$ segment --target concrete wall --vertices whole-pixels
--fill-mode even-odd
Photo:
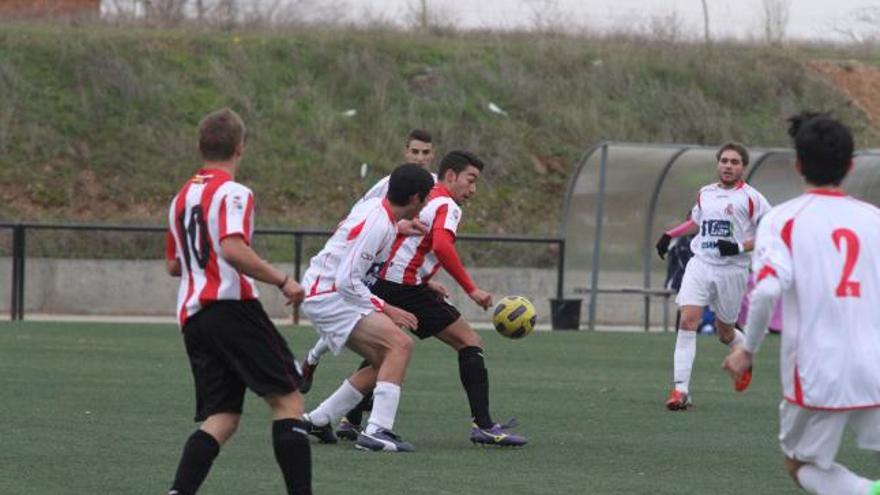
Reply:
[[[85,260],[28,258],[26,262],[25,313],[84,315],[118,315],[173,316],[179,279],[167,277],[162,260]],[[556,297],[556,269],[508,268],[475,268],[470,271],[474,279],[480,286],[496,295],[496,299],[506,295],[522,295],[532,300],[536,307],[539,324],[550,324],[550,298]],[[642,323],[643,298],[637,296],[601,295],[596,308],[599,324],[629,325],[636,326]],[[492,312],[484,312],[473,303],[446,274],[441,272],[436,278],[452,292],[451,302],[470,320],[476,322],[489,322]],[[274,318],[290,314],[277,288],[260,284],[261,298],[267,310]],[[11,258],[0,258],[0,310],[5,316],[9,312],[11,289]],[[652,321],[659,326],[662,306],[658,301],[652,304]],[[586,325],[588,312],[586,295],[575,296],[584,299],[581,312],[581,324]],[[574,287],[584,285],[583,281],[571,280],[565,285]],[[278,265],[290,273],[294,272],[292,263]],[[603,273],[603,280],[613,281],[615,276]]]

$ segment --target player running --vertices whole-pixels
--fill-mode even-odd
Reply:
[[[222,445],[231,438],[239,425],[246,387],[263,398],[272,410],[272,435],[275,457],[284,477],[288,494],[311,495],[311,454],[307,435],[308,425],[302,421],[303,406],[293,354],[259,303],[255,279],[278,287],[291,305],[303,300],[304,290],[294,280],[258,257],[252,249],[254,194],[235,180],[245,148],[245,127],[240,117],[228,108],[206,115],[199,124],[199,149],[204,165],[182,188],[171,202],[166,263],[168,274],[181,277],[178,295],[177,313],[195,384],[196,420],[203,423],[186,442],[169,495],[194,495],[206,477]]]
[[[339,354],[346,345],[367,360],[371,366],[363,367],[352,375],[329,397],[305,417],[316,428],[332,428],[332,424],[363,399],[365,393],[373,391],[374,404],[367,428],[358,436],[356,446],[364,450],[413,451],[413,446],[396,435],[393,430],[401,389],[411,352],[412,339],[400,329],[418,327],[417,317],[370,293],[364,282],[371,268],[379,266],[388,256],[397,237],[397,223],[402,219],[412,219],[422,208],[434,182],[430,174],[418,165],[406,164],[398,167],[391,173],[386,199],[371,198],[356,205],[322,249],[311,261],[302,281],[308,292],[301,307],[333,354]]]
[[[790,119],[797,159],[796,167],[813,189],[772,209],[760,224],[753,266],[758,274],[743,344],[736,346],[722,364],[736,380],[749,369],[767,327],[776,298],[783,296],[783,325],[780,368],[784,400],[780,404],[780,444],[785,457],[785,466],[794,481],[810,493],[841,495],[880,495],[880,482],[862,478],[835,461],[845,427],[850,425],[861,448],[880,452],[880,321],[875,317],[880,296],[880,260],[876,248],[880,243],[880,209],[846,195],[839,185],[852,167],[853,139],[848,127],[825,115],[805,113]]]
[[[656,246],[659,255],[662,259],[668,250],[671,238],[696,234],[690,246],[695,256],[688,263],[676,301],[680,309],[681,317],[674,354],[674,387],[665,403],[668,410],[684,410],[690,408],[693,403],[689,390],[692,368],[696,353],[697,333],[704,307],[710,305],[716,314],[716,326],[721,342],[732,347],[742,342],[742,333],[734,327],[748,280],[749,252],[753,247],[758,221],[770,207],[763,195],[743,181],[743,174],[749,162],[748,150],[744,146],[731,142],[721,146],[716,155],[719,181],[701,188],[691,214],[691,219],[662,235]],[[738,387],[746,388],[751,376],[750,372],[743,375]]]

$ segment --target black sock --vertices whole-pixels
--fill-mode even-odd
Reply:
[[[309,440],[307,436],[308,427],[306,423],[300,420],[292,419],[275,420],[272,425],[273,446],[276,460],[283,474],[287,488],[288,495],[311,495],[311,457]]]
[[[198,430],[190,436],[185,445],[177,470],[174,482],[169,493],[177,495],[191,495],[195,494],[206,477],[220,449],[220,445],[214,437],[202,430]]]
[[[459,368],[461,381],[467,395],[474,421],[480,428],[488,429],[494,424],[489,413],[489,394],[488,373],[485,366],[481,348],[472,346],[459,349]]]
[[[363,418],[363,413],[368,410],[372,410],[373,398],[372,391],[364,395],[363,399],[352,409],[345,414],[345,418],[353,425],[361,425]]]
[[[373,397],[372,392],[364,394],[364,398],[352,409],[345,414],[345,418],[353,425],[359,425],[362,423],[364,411],[370,410],[372,409]],[[363,369],[371,365],[365,358],[361,363],[358,369],[359,370]]]

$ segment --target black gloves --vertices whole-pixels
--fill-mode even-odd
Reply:
[[[718,240],[717,245],[719,252],[720,256],[731,256],[736,255],[741,253],[742,251],[741,247],[739,243],[725,240]]]
[[[665,259],[665,255],[667,254],[669,247],[670,243],[672,239],[668,234],[664,233],[660,238],[656,244],[656,249],[658,254],[661,259]]]

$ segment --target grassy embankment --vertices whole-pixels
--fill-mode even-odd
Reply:
[[[853,126],[862,144],[876,139],[865,119],[828,85],[809,75],[804,63],[813,57],[870,58],[870,53],[846,53],[831,47],[772,48],[739,44],[691,45],[620,38],[586,39],[518,34],[419,35],[392,31],[259,33],[189,32],[100,26],[4,25],[0,33],[0,220],[43,220],[163,223],[166,203],[198,163],[193,144],[195,123],[207,111],[227,104],[241,113],[250,126],[249,152],[241,176],[258,194],[258,225],[331,228],[356,196],[398,162],[402,138],[411,126],[432,129],[442,150],[463,146],[477,151],[490,162],[480,192],[465,213],[464,232],[523,234],[556,234],[566,179],[585,148],[601,139],[715,144],[730,137],[755,146],[785,146],[784,117],[801,108],[833,109]],[[69,237],[31,246],[71,246]],[[499,105],[508,115],[488,112],[489,101]],[[365,179],[358,175],[363,162],[371,164]],[[88,243],[90,251],[103,242],[95,239]],[[353,118],[342,114],[356,108]]]

